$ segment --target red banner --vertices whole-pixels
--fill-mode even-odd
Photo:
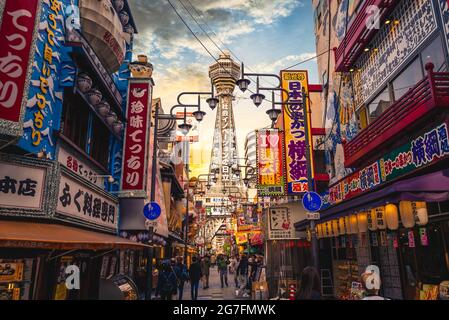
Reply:
[[[127,121],[125,137],[124,153],[122,179],[122,191],[141,191],[146,192],[146,177],[147,169],[146,156],[149,152],[148,148],[149,126],[149,118],[151,106],[151,87],[149,82],[145,80],[131,79],[129,84],[127,112]]]
[[[15,122],[19,122],[24,98],[27,94],[25,91],[29,65],[34,60],[30,58],[33,41],[33,36],[35,29],[36,19],[39,0],[17,0],[11,1],[7,0],[1,17],[0,38],[0,119]]]

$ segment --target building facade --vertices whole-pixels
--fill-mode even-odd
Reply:
[[[379,265],[382,282],[382,294],[393,299],[433,299],[439,284],[449,278],[448,243],[448,201],[449,181],[447,177],[448,96],[446,92],[448,77],[448,1],[403,0],[399,1],[362,1],[348,0],[338,1],[314,0],[313,4],[315,12],[315,26],[317,53],[325,53],[318,58],[319,73],[323,83],[322,104],[325,108],[325,120],[326,135],[324,139],[327,171],[330,177],[329,189],[322,195],[326,198],[317,232],[320,238],[321,268],[329,270],[333,276],[334,296],[349,300],[351,281],[357,281],[368,264]],[[305,224],[298,223],[297,229],[304,228]],[[380,20],[372,19],[374,12]]]
[[[0,291],[3,298],[17,300],[40,299],[97,299],[103,297],[103,284],[119,275],[131,283],[130,298],[136,298],[143,287],[135,288],[146,267],[144,250],[148,245],[118,237],[123,213],[119,200],[125,182],[133,183],[123,172],[125,125],[130,119],[127,114],[128,93],[134,34],[137,30],[127,1],[47,0],[14,1],[2,0],[0,4],[0,35],[3,44],[0,55],[2,61],[0,115],[0,267],[11,272],[0,278]],[[68,266],[76,266],[80,273],[80,289],[69,290],[66,284]],[[141,102],[151,109],[151,81]],[[141,129],[146,133],[150,125]],[[140,125],[144,118],[134,123]]]

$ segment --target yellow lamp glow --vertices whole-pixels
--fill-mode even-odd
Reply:
[[[335,237],[338,237],[340,235],[338,225],[338,221],[339,220],[335,219],[331,221],[332,225],[333,235]]]
[[[370,231],[374,231],[377,230],[377,221],[376,216],[375,209],[371,209],[367,216],[368,228]]]
[[[368,216],[367,212],[361,212],[357,214],[357,218],[358,230],[360,233],[366,233],[368,229],[368,220],[367,216]]]
[[[346,234],[346,230],[345,219],[344,217],[340,217],[338,221],[339,227],[339,231],[340,235],[344,235]]]
[[[350,219],[349,215],[344,217],[345,221],[345,224],[346,234],[350,234]]]
[[[349,220],[350,218],[350,234],[354,234],[358,233],[358,228],[357,215],[353,214],[354,215],[350,215]]]
[[[399,226],[399,215],[397,206],[394,204],[387,204],[385,207],[385,215],[386,225],[389,230],[397,230]]]
[[[412,202],[408,201],[400,201],[399,206],[400,210],[400,214],[402,225],[406,228],[413,228],[415,224],[414,214],[413,213]]]

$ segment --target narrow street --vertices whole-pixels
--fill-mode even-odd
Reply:
[[[216,267],[211,267],[210,272],[209,285],[209,289],[203,289],[202,283],[200,281],[200,287],[198,293],[198,300],[249,300],[252,298],[244,298],[240,296],[236,298],[236,289],[234,281],[234,274],[228,274],[228,287],[221,288],[220,277]],[[191,296],[190,291],[191,290],[190,283],[186,283],[184,290],[183,300],[191,300]]]

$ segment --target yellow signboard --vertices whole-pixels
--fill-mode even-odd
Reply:
[[[283,93],[283,101],[287,100],[287,93],[288,91],[289,103],[283,106],[283,113],[285,137],[286,166],[287,180],[287,192],[294,195],[303,194],[309,190],[308,171],[311,170],[311,177],[314,177],[313,166],[309,169],[307,158],[310,154],[310,163],[313,163],[311,125],[309,100],[302,96],[304,94],[308,95],[309,91],[308,84],[308,75],[307,71],[295,71],[283,70],[280,74],[283,89],[287,91]],[[306,136],[306,128],[308,128],[308,134],[309,140],[307,144]],[[305,103],[306,109],[306,114],[304,114],[303,103]],[[310,150],[306,149],[308,144]],[[306,120],[309,125],[306,127]]]

